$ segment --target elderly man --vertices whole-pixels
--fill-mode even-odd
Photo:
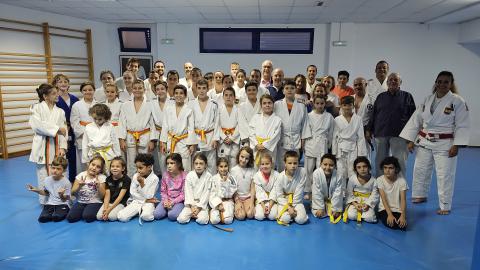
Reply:
[[[191,76],[191,72],[194,66],[193,65],[191,62],[188,62],[184,63],[184,69],[185,77],[181,78],[180,77],[179,84],[184,85],[187,89],[190,88],[191,88],[192,83]]]
[[[375,69],[376,78],[368,80],[367,93],[373,97],[375,99],[381,93],[387,90],[387,77],[389,70],[389,65],[386,61],[382,60],[378,62],[377,63]]]
[[[262,64],[262,77],[260,82],[260,86],[266,88],[272,84],[272,76],[273,64],[271,60],[265,60]]]
[[[405,175],[405,164],[408,152],[406,146],[406,140],[398,136],[416,109],[413,97],[410,93],[400,89],[402,81],[399,73],[391,73],[387,79],[388,90],[379,94],[374,103],[371,121],[368,123],[367,130],[375,137],[376,149],[376,163],[377,177],[384,174],[379,166],[383,159],[390,154],[398,159],[400,163],[402,173]]]
[[[311,97],[312,95],[312,93],[317,83],[316,79],[317,71],[317,67],[314,65],[312,64],[307,67],[307,72],[306,77],[307,81],[306,88],[306,92],[310,94]]]
[[[275,101],[280,100],[284,98],[283,88],[283,84],[284,74],[283,70],[279,68],[275,68],[277,69],[274,69],[272,74],[273,78],[273,83],[272,85],[267,87],[268,90],[270,95],[272,96]]]

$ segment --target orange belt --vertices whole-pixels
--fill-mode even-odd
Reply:
[[[85,126],[91,123],[92,122],[81,121],[78,123],[82,126]]]
[[[207,131],[200,129],[195,129],[195,133],[198,135],[200,135],[201,139],[202,142],[206,142],[206,134],[207,134],[213,131],[213,129]]]
[[[156,124],[155,123],[155,127],[158,132],[161,132],[162,131],[162,127]]]
[[[150,132],[150,129],[148,128],[146,129],[145,129],[141,131],[135,131],[127,130],[127,132],[133,136],[135,140],[135,143],[138,144],[139,142],[140,137],[145,134]]]
[[[234,131],[235,131],[235,127],[231,128],[222,128],[222,132],[227,136],[229,136],[233,135]]]
[[[172,140],[171,142],[170,153],[174,153],[176,144],[181,140],[186,138],[188,137],[188,133],[183,134],[178,136],[170,132],[168,134],[170,139]]]
[[[120,124],[117,122],[111,122],[112,126],[117,126]]]

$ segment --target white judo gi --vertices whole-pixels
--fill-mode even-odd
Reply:
[[[30,108],[30,113],[29,124],[34,132],[29,159],[30,162],[36,163],[36,170],[38,185],[38,189],[43,190],[45,177],[49,176],[49,166],[56,155],[58,155],[60,149],[64,149],[66,153],[68,147],[67,144],[68,133],[66,136],[57,134],[59,129],[63,128],[68,132],[65,114],[63,110],[54,105],[52,111],[48,106],[47,102],[43,101],[39,103],[33,104]],[[40,204],[45,204],[48,198],[47,196],[39,195],[39,200]]]
[[[192,216],[192,212],[191,207],[194,206],[198,207],[200,210],[195,221],[199,224],[208,224],[209,220],[209,211],[208,206],[210,194],[211,186],[211,180],[212,176],[206,169],[199,178],[195,171],[189,172],[186,177],[184,189],[185,199],[184,204],[185,206],[179,215],[177,219],[178,223],[184,224],[189,222]]]
[[[82,163],[87,163],[97,154],[101,156],[104,160],[106,162],[105,171],[109,173],[109,168],[110,162],[113,158],[121,155],[121,152],[118,139],[114,127],[110,122],[106,122],[100,127],[95,123],[91,123],[86,126],[84,132],[82,144]]]
[[[313,172],[312,195],[312,214],[319,218],[330,216],[330,222],[337,223],[341,218],[341,214],[338,219],[339,220],[334,220],[331,212],[343,212],[343,201],[344,187],[343,182],[344,182],[334,169],[333,172],[329,182],[328,182],[324,172],[322,168],[318,168]],[[317,216],[316,212],[320,210],[324,210],[325,216]]]
[[[290,150],[295,151],[300,154],[301,144],[301,140],[302,140],[312,137],[310,126],[308,123],[308,113],[305,105],[296,99],[294,101],[291,111],[289,112],[286,99],[281,99],[283,100],[276,101],[274,105],[274,113],[282,120],[281,129],[281,138],[277,152],[277,162],[276,166],[278,171],[284,171],[285,165],[283,158],[286,151]]]
[[[226,180],[222,180],[219,174],[217,174],[211,178],[211,189],[210,193],[209,204],[211,208],[210,215],[210,223],[215,224],[222,223],[226,224],[230,224],[233,222],[234,214],[234,204],[233,197],[237,189],[237,182],[233,176],[229,175]],[[217,207],[221,204],[223,206],[224,210],[221,214]]]
[[[94,101],[90,104],[86,103],[83,98],[82,98],[72,106],[70,118],[70,123],[75,135],[76,157],[76,165],[77,171],[82,171],[86,169],[86,164],[82,160],[82,148],[83,136],[85,129],[86,125],[93,122],[92,118],[89,114],[89,109],[94,105]]]
[[[255,186],[255,220],[265,220],[265,209],[261,206],[262,201],[265,205],[269,206],[271,201],[273,201],[273,204],[268,215],[268,220],[276,220],[278,213],[277,198],[273,196],[275,196],[274,187],[276,182],[279,177],[279,172],[272,170],[269,177],[268,182],[266,180],[263,175],[261,171],[256,172],[253,179]]]
[[[420,105],[407,123],[399,136],[405,139],[416,143],[417,149],[413,174],[412,193],[412,198],[427,198],[431,182],[433,166],[435,164],[440,209],[449,211],[451,208],[454,186],[456,169],[457,157],[448,157],[449,149],[454,145],[468,145],[469,139],[469,113],[468,108],[463,98],[456,94],[449,92],[440,99],[438,104],[435,109],[433,105],[436,98],[435,93],[427,97],[421,106]]]
[[[278,207],[277,221],[281,224],[289,224],[292,220],[292,218],[288,212],[288,206],[292,206],[296,210],[296,215],[294,221],[299,224],[303,224],[308,221],[308,217],[305,208],[303,204],[303,192],[306,181],[306,169],[299,167],[295,172],[292,179],[288,179],[288,178],[284,171],[280,173],[276,182],[274,186],[275,198],[277,199]]]
[[[250,147],[253,149],[255,161],[255,166],[258,167],[260,160],[260,156],[255,148],[258,144],[262,144],[265,148],[263,151],[270,153],[273,159],[273,164],[275,164],[277,153],[277,145],[281,138],[281,130],[282,120],[277,116],[273,112],[271,116],[261,113],[253,116],[249,124],[249,135]]]
[[[376,180],[374,177],[371,177],[369,181],[363,185],[359,181],[357,175],[352,175],[349,180],[347,185],[346,194],[346,215],[344,212],[344,221],[347,219],[361,221],[362,219],[368,222],[373,223],[377,222],[374,208],[378,202],[379,198],[379,194],[377,188],[375,184]],[[359,212],[352,204],[354,202],[370,206],[368,210],[363,212]]]
[[[231,111],[229,114],[225,105],[226,104],[219,104],[219,115],[220,137],[219,146],[217,151],[218,157],[224,157],[228,159],[230,168],[234,167],[237,163],[236,158],[240,148],[240,142],[241,138],[248,138],[248,132],[245,128],[248,124],[243,123],[244,119],[240,114],[238,107],[234,104]],[[228,145],[223,141],[228,137],[232,142],[232,144]]]
[[[140,215],[140,218],[145,221],[153,221],[154,219],[153,213],[155,209],[154,203],[149,203],[145,201],[148,199],[153,199],[158,189],[159,183],[159,179],[152,170],[148,177],[144,179],[144,184],[143,188],[138,181],[139,174],[137,173],[133,176],[130,187],[130,196],[127,202],[127,206],[123,209],[118,212],[118,220],[124,222],[128,221],[136,215]]]
[[[152,107],[152,113],[153,119],[158,136],[158,139],[160,139],[161,132],[165,114],[165,110],[167,106],[175,106],[174,102],[167,98],[164,104],[164,108],[162,109],[157,99],[151,100],[150,104]],[[157,175],[163,175],[164,172],[166,172],[166,154],[159,152],[160,143],[155,148],[152,154],[153,154],[155,159],[154,170]]]

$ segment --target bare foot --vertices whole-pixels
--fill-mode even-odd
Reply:
[[[427,201],[427,198],[421,197],[417,197],[419,198],[412,198],[412,203],[419,204],[419,203],[423,203]]]
[[[438,209],[437,212],[438,215],[449,215],[450,213],[450,211],[448,210],[444,210]]]

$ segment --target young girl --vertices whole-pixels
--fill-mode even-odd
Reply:
[[[303,202],[303,192],[306,181],[306,169],[298,167],[299,159],[299,154],[294,151],[287,151],[284,156],[285,170],[281,173],[280,173],[277,181],[274,187],[275,198],[277,198],[278,208],[277,223],[281,225],[288,225],[293,220],[299,224],[303,224],[307,222],[308,218]]]
[[[92,105],[93,107],[93,96],[95,89],[93,82],[85,82],[80,85],[80,90],[83,95],[83,98],[73,105],[70,118],[71,125],[73,129],[75,135],[76,157],[76,164],[78,169],[83,170],[85,167],[85,161],[82,161],[82,146],[83,136],[85,129],[87,125],[93,122],[92,118],[89,114],[89,110]]]
[[[248,131],[245,135],[245,128],[239,128],[247,125],[243,122],[244,118],[240,116],[238,107],[234,104],[235,100],[235,92],[232,87],[227,87],[223,93],[224,102],[219,105],[219,125],[221,130],[220,135],[220,144],[217,151],[218,157],[226,157],[231,167],[236,166],[236,159],[240,146],[240,141],[241,137],[248,137]]]
[[[111,113],[107,105],[103,104],[94,104],[89,110],[89,114],[95,122],[88,124],[85,128],[82,144],[82,163],[86,163],[96,155],[100,155],[104,160],[108,169],[110,166],[110,162],[113,158],[121,155],[119,141],[113,125],[109,121],[111,117]]]
[[[262,220],[266,218],[270,220],[275,220],[278,214],[276,201],[274,189],[275,184],[279,176],[278,172],[274,168],[273,160],[271,155],[267,153],[263,153],[260,159],[260,163],[259,170],[254,176],[253,181],[255,185],[255,196],[256,200],[255,213],[255,220]]]
[[[255,207],[254,209],[255,189],[253,179],[255,172],[253,161],[253,151],[247,146],[243,146],[240,150],[237,156],[237,165],[232,168],[230,173],[237,181],[238,189],[236,195],[234,196],[235,206],[235,218],[239,220],[244,220],[245,218],[252,219],[254,216]]]
[[[392,157],[387,157],[382,161],[380,166],[383,170],[384,175],[377,178],[376,183],[381,198],[378,209],[378,216],[384,225],[392,229],[406,230],[407,225],[406,214],[406,190],[408,190],[408,186],[405,179],[399,174],[401,170],[399,162],[397,158],[390,156]]]
[[[253,116],[249,124],[249,133],[250,145],[254,150],[255,162],[255,166],[259,165],[260,154],[267,151],[273,158],[273,163],[275,163],[275,158],[277,154],[277,145],[281,137],[281,132],[282,120],[273,111],[274,100],[270,95],[266,94],[259,99],[262,107],[262,113]]]
[[[378,192],[375,183],[375,179],[371,174],[371,166],[369,160],[363,156],[359,156],[354,162],[354,167],[356,174],[351,176],[348,182],[346,193],[346,205],[343,217],[344,222],[347,222],[347,218],[359,222],[363,220],[367,222],[373,223],[377,222],[374,209],[378,201]]]
[[[330,154],[324,154],[321,159],[320,167],[315,170],[313,174],[312,193],[312,213],[315,217],[320,218],[326,217],[328,215],[331,223],[338,223],[342,216],[344,187],[343,186],[343,181],[335,171],[336,163],[336,159],[334,155]]]
[[[163,218],[168,215],[168,219],[172,221],[176,221],[180,213],[184,207],[184,188],[186,176],[186,172],[184,172],[182,164],[182,157],[176,153],[171,153],[166,159],[166,167],[167,169],[164,173],[161,180],[161,202],[156,207],[154,213],[154,218],[158,220]]]
[[[209,89],[210,90],[206,93],[209,97],[213,97],[222,93],[223,89],[223,83],[222,83],[224,75],[223,72],[219,71],[216,71],[214,74],[214,84],[213,88]]]
[[[236,81],[233,87],[235,89],[236,103],[240,103],[238,104],[245,102],[246,98],[245,86],[246,74],[245,70],[241,69],[239,69],[236,74]]]
[[[135,171],[135,164],[134,160],[139,153],[151,153],[155,147],[155,144],[158,138],[158,134],[155,128],[152,113],[152,107],[144,94],[144,85],[142,80],[136,80],[133,84],[133,91],[134,99],[125,103],[121,108],[120,129],[120,135],[119,137],[121,150],[127,154],[127,169],[130,177]]]
[[[126,164],[124,160],[120,157],[116,157],[111,160],[109,168],[110,175],[107,177],[106,182],[105,195],[103,203],[97,214],[97,220],[110,221],[116,221],[118,217],[118,212],[125,208],[128,199],[130,195],[129,193],[131,181],[130,177],[126,173]]]
[[[307,84],[305,76],[301,74],[297,74],[294,79],[296,86],[295,98],[301,103],[305,104],[306,106],[310,104],[309,99],[310,101],[310,96],[306,91],[306,84]]]
[[[98,103],[104,103],[107,99],[106,94],[106,90],[107,84],[114,84],[115,86],[115,77],[113,73],[109,70],[105,70],[100,73],[100,79],[102,83],[101,87],[96,89],[94,95],[94,100]]]
[[[185,105],[185,100],[187,96],[187,90],[185,86],[181,85],[177,85],[174,89],[175,106],[166,106],[165,111],[160,138],[161,145],[160,152],[163,153],[179,153],[182,157],[183,168],[187,171],[191,171],[191,157],[194,152],[196,147],[196,143],[194,122],[194,118],[192,109]]]
[[[125,208],[118,212],[118,220],[122,222],[127,222],[132,218],[139,215],[139,222],[144,221],[154,221],[154,216],[155,204],[159,201],[154,197],[158,189],[158,185],[159,179],[154,173],[152,169],[154,161],[152,154],[139,153],[135,158],[136,173],[134,175],[130,187],[130,197],[127,201],[127,205]]]
[[[29,161],[36,163],[36,171],[39,190],[44,188],[44,179],[50,175],[50,164],[55,156],[59,155],[63,156],[67,149],[67,126],[64,112],[54,104],[58,101],[58,93],[56,88],[49,84],[42,84],[36,89],[39,99],[39,103],[32,105],[29,123],[33,130],[34,134]],[[40,204],[45,204],[48,198],[40,194],[39,199]]]
[[[136,79],[136,76],[134,72],[128,70],[123,73],[123,79],[125,87],[126,88],[118,88],[119,90],[119,99],[123,102],[131,101],[133,98],[133,84]],[[143,80],[142,83],[143,85]]]
[[[188,223],[192,218],[196,220],[197,223],[203,225],[208,224],[209,219],[208,204],[210,193],[211,174],[207,170],[207,158],[201,153],[197,153],[193,159],[194,170],[187,174],[185,182],[185,206],[176,220],[182,224]]]
[[[165,109],[167,105],[173,105],[174,103],[169,99],[167,99],[167,83],[163,81],[157,81],[153,86],[157,99],[149,103],[152,105],[152,113],[153,119],[157,132],[160,136],[162,130],[163,120],[165,113]],[[155,147],[153,154],[155,159],[154,170],[157,175],[161,175],[166,172],[166,155],[159,150],[161,144],[159,144],[159,147]]]
[[[113,83],[107,83],[105,86],[105,91],[104,91],[106,99],[102,104],[103,104],[107,105],[110,110],[112,115],[110,121],[110,122],[114,127],[117,137],[120,135],[119,127],[120,115],[121,107],[124,103],[120,101],[118,97],[118,90],[117,86]]]
[[[71,111],[73,106],[79,99],[75,95],[69,94],[69,78],[62,74],[58,74],[53,77],[52,84],[57,89],[59,97],[56,103],[57,106],[64,111],[65,116],[67,125],[68,136],[66,136],[67,142],[67,150],[66,154],[69,165],[68,168],[68,177],[71,182],[73,182],[77,174],[76,171],[76,159],[75,136],[70,121]]]
[[[320,168],[320,160],[322,156],[328,152],[328,148],[330,148],[332,141],[334,123],[334,119],[330,113],[325,112],[326,98],[325,96],[314,96],[312,100],[314,110],[308,114],[308,123],[310,126],[312,133],[312,137],[305,140],[305,166],[307,170],[307,182],[305,186],[305,200],[311,200],[312,184],[312,175],[315,168]]]
[[[233,197],[237,190],[237,184],[235,178],[229,174],[229,166],[227,158],[220,157],[217,161],[217,169],[218,173],[212,177],[211,182],[211,190],[210,195],[209,204],[211,208],[210,215],[210,220],[211,224],[216,224],[220,223],[225,224],[230,224],[233,222],[234,214],[234,204]]]
[[[76,193],[77,201],[70,210],[67,216],[67,220],[71,223],[76,222],[83,219],[87,222],[92,222],[96,220],[97,213],[102,206],[102,200],[105,194],[105,186],[106,176],[102,174],[105,166],[105,162],[101,156],[94,156],[88,164],[87,170],[77,175],[71,191],[72,195]]]
[[[335,85],[335,80],[333,76],[329,75],[322,78],[321,84],[324,85],[327,97],[326,110],[331,113],[334,117],[338,116],[339,110],[339,99],[337,95],[332,92],[336,84]]]

